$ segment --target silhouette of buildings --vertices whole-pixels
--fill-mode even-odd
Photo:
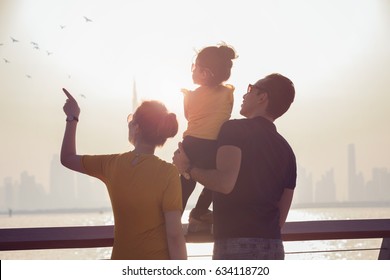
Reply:
[[[14,180],[10,177],[5,177],[0,185],[0,211],[17,210],[69,209],[78,208],[84,209],[93,208],[104,208],[110,206],[109,196],[106,188],[102,182],[89,176],[71,171],[61,165],[60,160],[58,155],[53,155],[50,165],[50,175],[49,186],[46,190],[41,184],[37,183],[33,175],[29,175],[27,171],[22,172],[18,180]],[[356,163],[355,145],[351,144],[347,148],[347,175],[348,179],[347,186],[347,199],[339,202],[390,202],[390,173],[388,169],[383,167],[378,167],[372,168],[371,177],[366,183],[361,171],[359,173]],[[298,170],[297,185],[293,201],[293,205],[338,202],[336,197],[337,184],[335,180],[334,171],[332,168],[325,172],[318,181],[314,181],[312,174],[303,167],[298,164]],[[135,103],[136,97],[133,100]]]
[[[314,201],[316,202],[323,203],[335,202],[337,201],[336,196],[336,186],[334,178],[334,173],[333,169],[331,169],[323,175],[321,179],[316,184],[315,197]]]
[[[1,208],[6,209],[28,209],[32,210],[46,208],[47,206],[46,194],[42,185],[37,183],[34,176],[28,174],[27,171],[23,171],[20,175],[20,182],[14,182],[11,177],[4,178],[3,185],[0,189],[2,194],[3,199],[0,203]]]
[[[135,112],[139,105],[138,97],[137,95],[136,82],[134,78],[133,81],[133,88],[132,103],[132,107],[133,113]]]
[[[362,172],[357,172],[356,165],[355,147],[353,143],[348,146],[348,200],[353,202],[372,201],[390,201],[390,172],[385,168],[372,168],[372,178],[366,184]]]
[[[362,172],[358,173],[357,174],[356,168],[356,164],[355,147],[353,144],[349,144],[348,147],[348,200],[353,201],[364,201],[365,199],[364,186],[364,180]]]
[[[76,198],[75,191],[75,176],[74,172],[66,168],[61,165],[59,155],[54,155],[51,162],[50,169],[50,204],[51,208],[57,207],[58,208],[72,208],[76,206],[75,199]]]
[[[19,196],[19,206],[23,206],[23,208],[28,209],[40,209],[45,206],[45,202],[44,197],[45,199],[46,194],[42,185],[37,183],[34,176],[29,175],[26,171],[22,172],[20,177]]]
[[[307,170],[298,164],[297,169],[297,186],[294,193],[294,198],[293,202],[296,203],[312,203],[314,202],[314,198],[313,181],[312,174],[307,172]]]
[[[338,202],[390,202],[390,173],[387,168],[373,168],[371,179],[365,182],[362,172],[359,172],[356,165],[356,153],[354,143],[347,146],[347,176],[348,180],[347,184],[347,199],[344,201],[338,201],[336,195],[337,185],[336,183],[333,169],[331,169],[324,174],[319,181],[313,183],[312,174],[302,167],[298,165],[298,170],[297,187],[294,195],[293,204],[327,203]]]
[[[58,155],[54,155],[50,165],[50,185],[47,192],[42,185],[37,183],[34,176],[30,175],[25,171],[21,172],[19,181],[13,181],[11,177],[4,178],[3,183],[0,187],[0,211],[17,210],[37,210],[60,209],[71,209],[78,208],[82,209],[95,208],[104,208],[110,206],[108,194],[103,183],[98,180],[83,174],[78,174],[63,167],[60,163]]]
[[[18,206],[17,195],[17,189],[16,185],[12,182],[12,178],[10,177],[6,177],[4,180],[4,187],[3,191],[4,195],[0,197],[4,198],[1,200],[0,205],[2,205],[7,209],[14,209]]]
[[[51,163],[50,180],[50,192],[51,208],[94,208],[107,207],[110,205],[107,191],[105,185],[100,181],[83,174],[77,173],[62,166],[58,155],[54,155]]]
[[[106,207],[110,206],[109,197],[106,186],[102,182],[97,179],[91,177],[84,174],[77,173],[76,175],[77,205],[78,208],[93,208]]]

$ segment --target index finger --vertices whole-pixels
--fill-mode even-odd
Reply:
[[[74,100],[74,97],[64,88],[62,89],[66,96],[70,99]]]

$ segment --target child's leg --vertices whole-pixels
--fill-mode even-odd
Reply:
[[[216,154],[216,148],[217,142],[214,140],[207,140],[194,137],[190,136],[186,136],[183,140],[183,147],[185,152],[193,165],[200,168],[210,169],[215,168]],[[196,185],[196,181],[191,180],[187,180],[181,175],[182,192],[183,210],[184,210],[187,203],[188,199],[192,193]],[[205,212],[207,212],[208,208],[211,204],[212,200],[212,192],[204,188],[197,202],[197,206],[195,208],[200,209]]]
[[[207,188],[203,188],[203,189],[198,199],[197,203],[195,207],[197,209],[202,209],[207,210],[210,206],[212,202],[212,191],[208,190]]]
[[[182,198],[183,210],[184,212],[187,203],[190,196],[194,190],[196,185],[196,181],[190,180],[185,179],[183,175],[180,176],[182,188]]]

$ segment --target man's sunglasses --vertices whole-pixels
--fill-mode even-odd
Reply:
[[[262,93],[267,91],[266,89],[259,86],[254,85],[250,84],[249,84],[247,88],[247,93],[252,93],[253,89],[256,89],[260,92],[254,92],[257,93]]]

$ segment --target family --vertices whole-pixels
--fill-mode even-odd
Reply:
[[[294,85],[290,79],[278,73],[270,74],[249,85],[243,97],[240,112],[244,119],[231,119],[234,87],[226,83],[230,77],[233,61],[237,56],[234,48],[225,44],[205,47],[198,52],[192,65],[192,77],[194,84],[198,86],[195,90],[182,90],[184,97],[184,111],[188,124],[182,139],[172,158],[173,163],[169,163],[154,155],[156,147],[162,147],[168,138],[174,137],[178,131],[178,122],[175,114],[168,111],[164,104],[158,101],[144,101],[128,119],[128,139],[135,149],[119,154],[95,155],[81,155],[76,152],[76,132],[80,114],[80,109],[76,100],[67,90],[63,89],[67,99],[63,107],[66,117],[66,124],[61,151],[61,163],[69,169],[98,178],[105,183],[110,197],[114,218],[114,241],[111,259],[145,260],[187,259],[186,244],[181,219],[188,200],[198,181],[204,188],[190,214],[188,234],[212,230],[214,238],[213,260],[252,260],[256,259],[283,260],[285,254],[280,231],[286,220],[291,204],[296,183],[296,160],[293,150],[283,136],[278,133],[274,121],[287,111],[294,100],[295,92]]]

